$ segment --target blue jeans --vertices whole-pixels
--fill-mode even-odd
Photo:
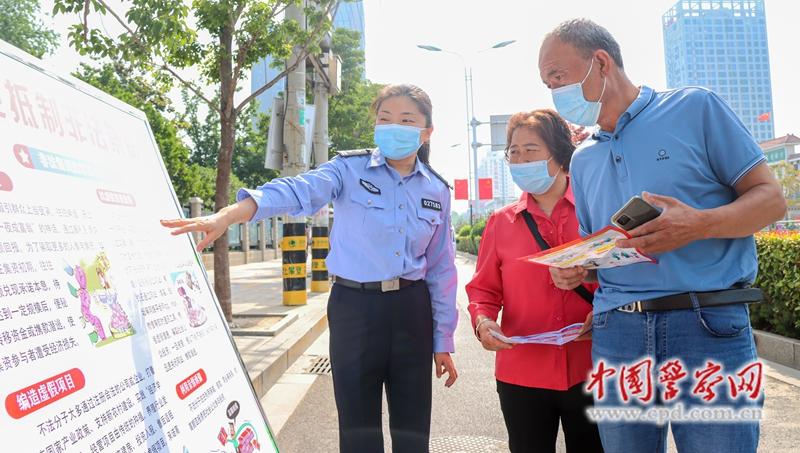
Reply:
[[[759,438],[759,414],[763,404],[763,383],[755,396],[738,393],[738,398],[732,398],[728,375],[738,385],[740,381],[736,373],[757,360],[747,305],[741,304],[728,306],[657,312],[629,313],[616,310],[595,314],[593,318],[592,354],[595,374],[601,361],[607,369],[613,368],[617,372],[605,380],[603,398],[598,398],[597,388],[593,389],[595,397],[595,408],[655,409],[648,414],[652,417],[659,411],[673,411],[658,423],[649,418],[645,421],[597,420],[604,451],[611,453],[666,452],[668,430],[671,425],[678,450],[682,452],[723,453],[756,452]],[[627,379],[622,379],[626,385],[621,387],[618,379],[622,366],[630,367],[647,359],[651,361],[652,398],[646,404],[645,386],[637,387]],[[717,385],[711,386],[717,397],[710,403],[701,398],[706,392],[693,393],[702,377],[695,376],[695,372],[705,370],[709,361],[722,366],[722,370],[714,376],[724,376]],[[665,401],[666,383],[659,383],[659,378],[669,375],[658,370],[673,359],[681,359],[686,376],[676,383],[677,395]],[[735,414],[745,407],[740,419],[751,421],[719,422],[719,416],[709,416],[710,409],[725,409]],[[674,415],[682,411],[683,415],[690,412],[699,417],[705,416],[716,420],[690,421]],[[625,376],[647,377],[647,366],[640,366],[634,373],[627,372]]]

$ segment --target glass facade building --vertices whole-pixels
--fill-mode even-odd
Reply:
[[[668,88],[677,88],[687,86],[702,86],[713,90],[729,104],[759,143],[774,138],[774,119],[764,0],[680,0],[662,17],[667,81]]]
[[[333,28],[346,28],[360,32],[361,36],[361,51],[365,50],[365,26],[363,1],[351,2],[346,2],[340,1],[336,11],[333,23]],[[265,58],[254,65],[251,72],[251,92],[258,89],[278,75],[282,71],[271,67],[273,60],[270,58]],[[259,111],[266,113],[270,112],[274,98],[281,92],[285,91],[285,78],[257,97],[259,104]]]

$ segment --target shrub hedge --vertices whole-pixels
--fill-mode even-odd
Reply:
[[[757,250],[759,261],[759,273],[755,286],[760,288],[764,291],[765,299],[763,303],[751,305],[751,321],[754,327],[781,335],[800,339],[800,233],[794,232],[772,232],[756,234]]]

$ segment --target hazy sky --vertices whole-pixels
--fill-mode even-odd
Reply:
[[[413,83],[425,89],[433,100],[435,132],[432,139],[432,164],[449,180],[467,177],[468,159],[463,65],[458,57],[440,52],[434,53],[416,48],[417,44],[428,44],[461,53],[473,69],[476,118],[487,122],[490,114],[503,114],[552,106],[549,92],[541,83],[537,68],[538,47],[543,36],[562,20],[578,17],[587,17],[607,27],[620,43],[627,73],[634,83],[648,85],[658,89],[666,88],[661,17],[676,1],[672,0],[606,0],[602,2],[585,0],[565,0],[554,2],[526,0],[365,0],[367,78],[380,83]],[[795,85],[799,73],[796,23],[800,13],[800,2],[785,0],[766,0],[767,23],[774,104],[773,113],[778,137],[790,132],[800,133],[800,93]],[[49,61],[60,70],[69,71],[75,68],[75,55],[66,45],[66,27],[72,19],[63,17],[51,23],[62,35],[63,46]],[[497,43],[513,39],[518,41],[509,47],[477,53]],[[489,143],[489,126],[478,127],[478,141]],[[466,202],[454,203],[455,210],[465,211]],[[52,0],[42,0],[44,9],[52,8]]]
[[[658,89],[666,88],[661,17],[675,2],[671,0],[626,1],[620,0],[591,1],[585,0],[566,0],[555,2],[508,0],[476,1],[424,0],[365,0],[367,77],[376,82],[411,82],[428,91],[433,101],[435,130],[432,140],[432,163],[447,179],[466,178],[468,168],[464,82],[462,62],[456,56],[417,49],[416,44],[427,44],[462,53],[473,67],[475,110],[477,119],[486,122],[491,114],[501,114],[552,106],[550,93],[541,82],[537,69],[538,49],[543,36],[563,20],[578,17],[589,18],[609,29],[620,44],[627,73],[634,83],[648,85]],[[799,64],[797,22],[800,12],[800,2],[781,0],[766,0],[766,7],[776,131],[778,137],[792,131],[800,135],[800,93],[797,86]],[[476,55],[475,51],[487,48],[496,43],[516,38],[516,43],[506,48],[487,51]],[[489,143],[489,125],[478,127],[478,142]],[[453,205],[458,212],[466,209],[466,202]],[[462,144],[457,148],[449,148],[456,143]]]

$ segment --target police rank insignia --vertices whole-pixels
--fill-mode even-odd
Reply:
[[[371,193],[374,194],[379,195],[381,194],[381,190],[373,184],[370,182],[363,179],[359,180],[361,186],[366,190]]]

